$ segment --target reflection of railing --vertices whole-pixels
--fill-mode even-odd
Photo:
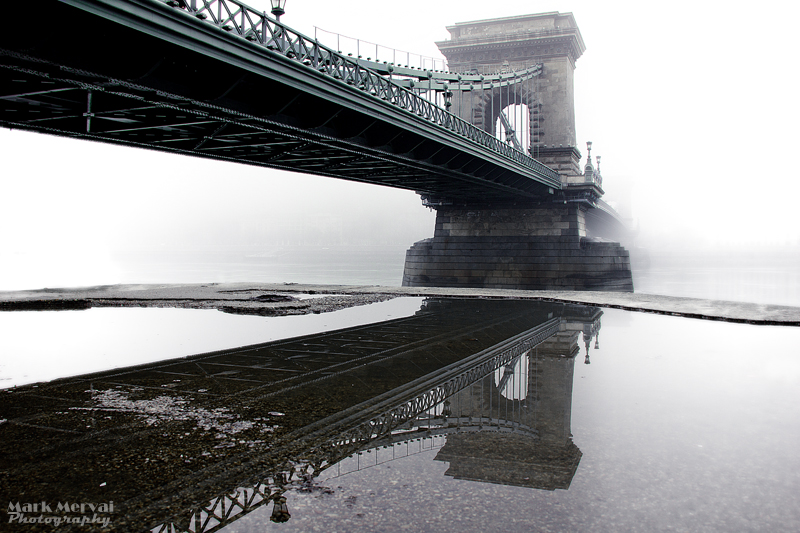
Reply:
[[[185,521],[168,522],[150,529],[151,533],[214,533],[245,515],[280,499],[289,489],[312,490],[327,490],[314,484],[314,479],[320,472],[307,463],[286,464],[284,470],[251,486],[240,487],[228,493],[221,494],[207,503],[195,509]],[[441,448],[446,443],[444,434],[410,438],[388,445],[379,446],[357,452],[325,468],[336,467],[331,476],[324,479],[332,479],[398,459]]]
[[[171,6],[272,51],[315,70],[321,74],[356,88],[373,97],[383,100],[436,125],[479,144],[552,181],[553,186],[561,187],[558,173],[522,152],[394,82],[390,79],[360,65],[358,59],[349,58],[292,29],[237,0],[156,0]]]
[[[328,479],[332,479],[407,457],[440,448],[446,443],[445,431],[431,435],[426,435],[400,441],[385,445],[377,446],[355,453],[333,465],[327,472],[336,471]]]
[[[278,461],[267,471],[259,474],[259,481],[220,495],[184,517],[177,517],[151,529],[152,533],[194,532],[212,533],[271,501],[276,501],[290,488],[314,490],[313,480],[321,473],[360,451],[390,447],[393,455],[398,442],[430,438],[462,430],[460,423],[466,420],[436,414],[436,406],[459,391],[519,357],[558,332],[563,319],[554,318],[507,340],[370,400],[313,424],[310,432],[283,447],[271,449]],[[535,430],[517,425],[506,427],[498,421],[487,420],[489,426],[495,425],[498,431],[518,431],[535,435]]]
[[[465,387],[475,382],[536,346],[557,332],[561,322],[561,318],[554,318],[526,332],[520,334],[492,348],[485,350],[418,380],[374,399],[368,409],[376,414],[366,420],[340,432],[321,449],[328,447],[349,452],[360,448],[369,441],[386,435],[393,429],[422,413],[432,408]],[[343,419],[340,423],[353,423],[355,418],[363,416],[365,406],[358,406],[359,412]]]
[[[162,524],[151,529],[151,533],[182,533],[186,532],[199,533],[212,533],[219,530],[240,517],[245,515],[278,498],[283,492],[274,485],[261,483],[251,487],[241,487],[230,493],[222,494],[195,510],[185,522],[176,521]]]

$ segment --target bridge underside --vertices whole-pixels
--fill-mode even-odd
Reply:
[[[559,185],[540,180],[470,140],[451,133],[345,82],[321,75],[316,69],[160,3],[132,0],[124,3],[107,0],[88,2],[74,1],[81,9],[59,2],[48,3],[48,15],[37,20],[34,32],[24,24],[6,29],[0,35],[0,126],[274,168],[390,186],[463,201],[503,201],[546,198]],[[25,20],[23,12],[6,14],[12,20]],[[10,11],[22,10],[15,2]]]
[[[273,40],[262,43],[265,32],[245,35],[226,23],[212,24],[161,2],[150,0],[65,0],[47,3],[46,16],[36,18],[34,27],[22,22],[31,19],[30,7],[16,1],[7,7],[6,18],[15,22],[0,32],[0,126],[376,184],[417,191],[439,210],[436,236],[409,249],[403,283],[413,285],[632,290],[628,252],[614,244],[592,242],[587,234],[583,189],[563,186],[556,172],[454,116],[397,87],[351,60],[338,56],[271,20],[261,19],[262,28],[269,27]],[[466,210],[463,220],[454,225],[456,209]],[[568,209],[563,213],[548,215],[554,209]]]

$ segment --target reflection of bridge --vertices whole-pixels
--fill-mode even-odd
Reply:
[[[604,190],[590,159],[581,173],[574,129],[571,74],[584,46],[573,16],[554,13],[458,25],[450,28],[453,40],[438,44],[450,60],[451,72],[421,70],[345,56],[234,0],[65,0],[48,7],[46,16],[38,17],[35,8],[14,2],[5,15],[12,20],[37,19],[35,33],[18,24],[0,34],[0,125],[40,132],[321,175],[414,190],[439,213],[433,246],[419,246],[409,252],[405,282],[414,285],[475,285],[529,288],[631,288],[628,254],[618,246],[582,239],[592,232],[585,213],[594,209]],[[459,221],[462,213],[478,213],[478,219]]]
[[[210,531],[281,496],[288,488],[311,483],[318,474],[356,451],[435,434],[438,429],[463,433],[484,428],[549,442],[531,416],[521,422],[498,412],[456,411],[459,390],[467,390],[537,346],[541,348],[567,331],[575,312],[562,306],[503,301],[432,301],[414,317],[227,351],[20,388],[4,396],[0,417],[8,420],[1,426],[2,493],[34,495],[41,501],[113,501],[120,514],[113,522],[122,529],[127,524],[184,531]],[[537,401],[529,400],[526,409],[549,417],[543,403],[551,401],[563,419],[565,397],[562,390],[551,400],[546,400],[545,374],[538,377]],[[444,400],[450,401],[450,412],[442,410]]]

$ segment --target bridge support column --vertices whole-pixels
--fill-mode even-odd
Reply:
[[[402,286],[472,287],[541,290],[588,290],[633,291],[629,253],[620,244],[586,237],[585,208],[576,203],[562,204],[551,203],[529,208],[472,209],[443,207],[438,209],[434,237],[417,242],[407,252]]]

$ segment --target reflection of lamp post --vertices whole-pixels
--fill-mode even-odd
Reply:
[[[593,336],[593,324],[585,323],[583,333],[583,338],[585,345],[586,350],[586,354],[584,363],[588,365],[590,362],[589,352],[592,338]]]
[[[277,523],[283,523],[288,521],[291,516],[288,510],[287,500],[285,496],[281,496],[274,500],[274,505],[272,514],[270,518],[271,521]]]
[[[271,0],[271,12],[279,22],[281,15],[285,14],[285,9],[286,0]]]

